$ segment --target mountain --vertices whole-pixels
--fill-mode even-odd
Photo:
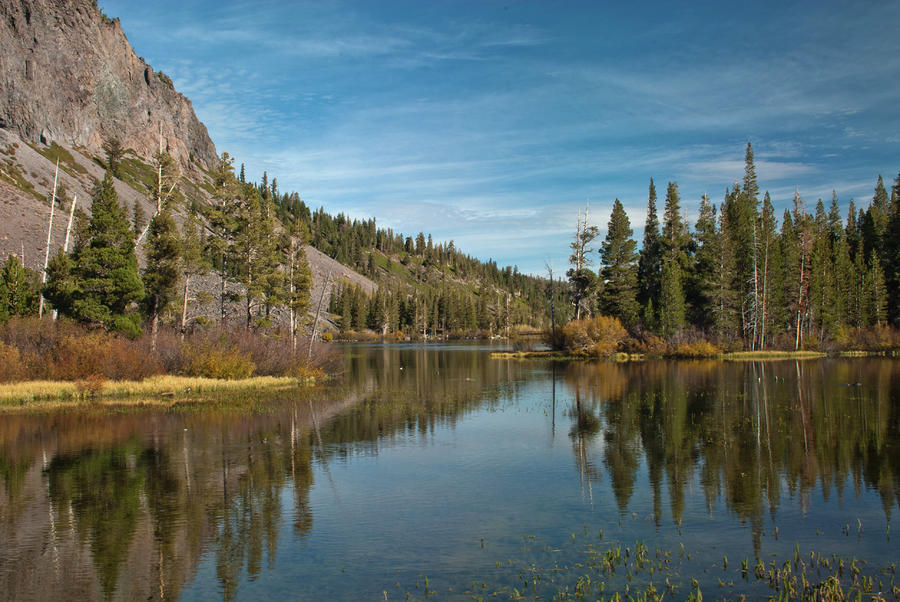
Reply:
[[[52,253],[63,246],[69,209],[77,196],[77,208],[89,212],[91,191],[108,166],[104,143],[116,139],[125,151],[114,183],[120,201],[130,215],[153,215],[156,173],[153,163],[160,144],[178,163],[178,188],[180,222],[189,207],[208,218],[213,210],[241,200],[217,198],[215,179],[222,162],[206,129],[195,114],[190,100],[175,90],[170,79],[135,54],[117,19],[109,19],[92,0],[0,0],[0,260],[14,253],[31,269],[40,272],[46,251],[47,223],[57,161],[59,186],[50,247]],[[434,243],[420,232],[416,239],[375,227],[375,220],[353,221],[308,208],[297,193],[277,191],[275,181],[243,182],[243,168],[239,188],[255,191],[278,215],[271,237],[298,221],[310,235],[312,245],[306,253],[312,272],[311,310],[322,304],[352,315],[354,327],[411,331],[497,331],[520,322],[541,325],[549,321],[546,282],[466,255],[451,243]],[[221,287],[218,270],[193,280],[199,288],[189,314],[198,321],[215,321],[220,313],[217,301]],[[238,317],[243,290],[239,265],[231,258],[228,262],[229,315]],[[266,296],[264,321],[282,322],[287,311]],[[221,267],[221,256],[209,248],[206,255],[211,266]],[[341,304],[332,303],[331,292],[341,296]],[[352,312],[346,306],[351,294],[355,302]]]
[[[161,72],[157,72],[135,53],[122,30],[119,20],[106,17],[91,0],[0,0],[0,80],[3,84],[0,100],[0,127],[17,133],[23,140],[48,144],[53,142],[98,153],[104,140],[115,138],[141,156],[150,157],[158,147],[160,133],[167,151],[185,166],[193,159],[205,168],[212,165],[218,155],[204,125],[198,119],[189,100],[175,90],[170,79]]]

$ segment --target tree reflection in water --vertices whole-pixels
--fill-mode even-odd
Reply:
[[[344,385],[294,399],[244,399],[201,409],[189,405],[164,412],[91,410],[43,415],[6,415],[0,423],[0,539],[0,589],[10,597],[49,599],[61,592],[80,598],[165,599],[174,597],[195,577],[202,559],[212,559],[222,596],[235,600],[242,582],[271,571],[283,538],[308,538],[316,529],[310,497],[317,469],[327,478],[334,499],[342,493],[328,466],[356,457],[378,454],[382,444],[404,438],[426,441],[472,415],[527,403],[544,404],[551,433],[555,433],[558,406],[568,423],[567,437],[585,498],[594,505],[598,486],[611,490],[621,516],[643,498],[652,501],[652,523],[680,525],[696,503],[689,489],[700,486],[707,513],[719,502],[751,530],[757,554],[766,519],[788,503],[808,512],[816,490],[825,498],[876,490],[888,520],[900,496],[900,371],[891,360],[838,360],[722,363],[718,361],[548,364],[490,360],[483,353],[375,347],[349,353]],[[532,419],[508,414],[508,421]]]

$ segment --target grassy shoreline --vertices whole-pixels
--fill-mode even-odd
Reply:
[[[27,381],[0,384],[0,412],[39,409],[47,409],[85,405],[114,405],[169,406],[203,394],[225,392],[234,392],[263,389],[267,391],[283,390],[315,384],[315,380],[290,377],[263,376],[232,380],[166,375],[160,375],[137,381]]]
[[[894,356],[894,352],[872,351],[845,351],[833,353],[814,351],[747,351],[724,353],[706,356],[691,357],[680,355],[655,355],[635,353],[617,353],[605,358],[588,355],[583,355],[559,351],[542,350],[534,351],[494,352],[490,354],[491,359],[515,359],[519,360],[540,359],[559,361],[566,361],[608,359],[619,362],[638,361],[649,359],[705,359],[729,361],[765,361],[817,359],[828,357],[865,357]]]

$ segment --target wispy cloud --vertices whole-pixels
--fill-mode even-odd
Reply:
[[[524,270],[541,271],[547,255],[563,266],[577,211],[589,200],[594,221],[604,229],[614,197],[624,202],[637,238],[641,237],[649,177],[655,177],[662,204],[666,181],[679,181],[683,203],[692,219],[702,193],[719,202],[725,189],[743,176],[743,146],[752,141],[760,187],[770,191],[781,213],[797,186],[806,199],[829,198],[834,188],[844,207],[851,197],[868,202],[876,174],[895,174],[900,145],[900,88],[900,43],[892,28],[900,17],[900,5],[884,3],[843,4],[826,0],[815,8],[765,0],[739,9],[722,5],[584,5],[564,12],[549,4],[370,3],[347,0],[284,3],[271,0],[140,3],[104,0],[106,12],[120,17],[138,51],[172,76],[178,88],[190,97],[218,146],[247,164],[248,174],[277,176],[283,190],[297,190],[309,203],[367,218],[406,232],[430,231],[441,240],[453,238],[466,252],[519,264]]]

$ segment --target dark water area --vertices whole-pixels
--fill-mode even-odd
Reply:
[[[261,599],[368,600],[508,598],[547,599],[583,586],[585,576],[605,582],[605,593],[671,587],[667,598],[684,599],[698,586],[707,598],[761,597],[775,593],[753,567],[776,568],[811,556],[848,559],[844,585],[852,583],[851,558],[872,589],[890,599],[900,547],[891,528],[900,507],[900,361],[876,358],[762,362],[676,361],[564,363],[491,359],[489,346],[346,346],[343,383],[290,396],[261,394],[208,406],[188,405],[165,410],[76,411],[0,416],[0,598],[14,600],[79,599]],[[642,568],[597,569],[615,548],[632,559],[643,549],[651,560]],[[829,575],[818,561],[810,577]]]

